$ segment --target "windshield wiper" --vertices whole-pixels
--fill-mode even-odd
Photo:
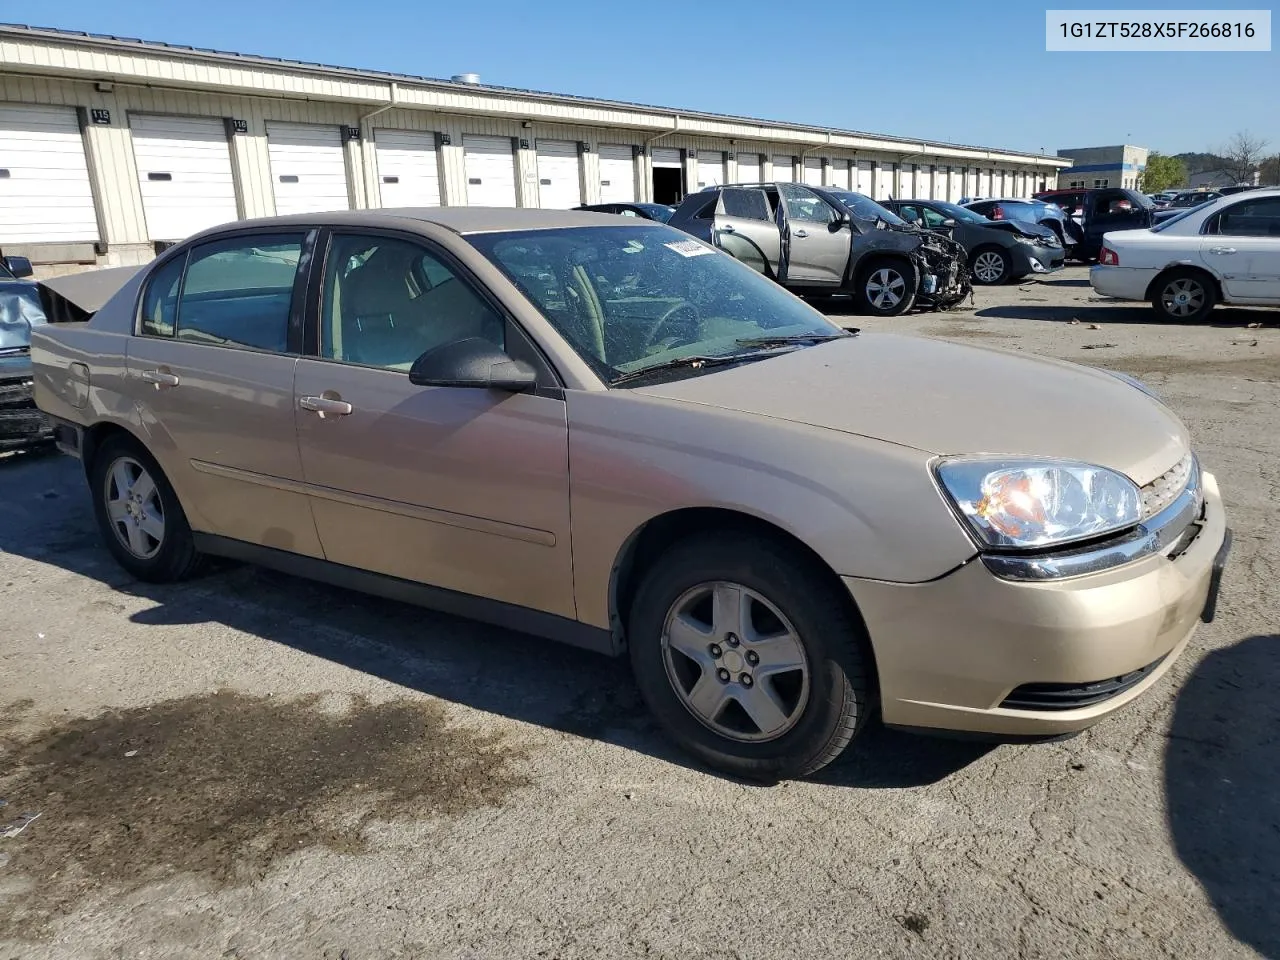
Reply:
[[[621,374],[609,381],[611,386],[640,379],[655,373],[685,368],[698,369],[762,359],[776,355],[775,351],[765,352],[754,351],[712,356],[699,355],[679,357],[651,366]]]
[[[735,340],[739,345],[759,347],[782,346],[793,344],[818,343],[858,335],[858,328],[849,328],[846,332],[834,333],[810,333],[742,338]]]

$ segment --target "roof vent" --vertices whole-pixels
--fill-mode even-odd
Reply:
[[[476,85],[480,83],[480,75],[476,73],[464,73],[455,75],[451,78],[453,82]]]

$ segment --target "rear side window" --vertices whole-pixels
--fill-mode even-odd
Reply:
[[[1216,229],[1211,231],[1222,235],[1248,237],[1268,237],[1280,239],[1280,197],[1268,197],[1236,203],[1223,210],[1216,218]]]
[[[294,285],[302,252],[304,234],[237,237],[203,244],[192,249],[184,261],[181,257],[162,268],[152,280],[143,299],[142,333],[201,343],[284,353],[288,351],[288,332]]]
[[[763,190],[747,189],[727,189],[722,192],[722,212],[727,216],[764,221],[772,221],[772,216],[767,196]]]

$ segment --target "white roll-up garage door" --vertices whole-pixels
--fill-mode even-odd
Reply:
[[[808,157],[804,159],[803,174],[803,182],[810,185],[818,186],[822,186],[822,159],[814,157]]]
[[[928,165],[922,165],[917,168],[915,189],[916,191],[915,198],[923,200],[926,199],[932,199],[933,181],[933,168]]]
[[[0,107],[0,243],[82,242],[100,239],[79,121],[73,108],[54,107],[5,107]]]
[[[725,184],[726,179],[724,154],[719,151],[697,151],[697,172],[696,177],[698,189]]]
[[[346,209],[350,207],[345,160],[338,126],[267,122],[269,156],[277,214],[282,215]]]
[[[463,136],[465,174],[467,178],[467,203],[471,206],[513,207],[517,205],[514,155],[512,139],[505,137]]]
[[[652,165],[657,168],[669,168],[680,169],[682,165],[680,150],[673,148],[654,148],[652,152]]]
[[[618,145],[600,144],[598,150],[600,173],[600,202],[617,203],[634,202],[636,198],[634,148],[628,145]]]
[[[381,206],[385,208],[406,207],[435,207],[441,205],[440,176],[435,134],[430,132],[377,129],[375,136]]]
[[[992,191],[992,181],[991,172],[988,168],[980,170],[978,196],[985,198],[992,198],[994,195]]]
[[[762,178],[761,167],[762,169],[761,158],[759,154],[751,153],[738,153],[736,157],[737,167],[736,183],[750,183],[761,182]]]
[[[177,241],[206,228],[237,220],[238,214],[230,154],[224,121],[218,118],[131,115],[129,121],[149,240]]]
[[[790,182],[794,181],[794,169],[792,156],[776,155],[772,158],[773,172],[773,180],[776,182]]]
[[[863,160],[859,160],[856,166],[856,180],[853,189],[870,197],[872,193],[872,165],[871,161]]]
[[[829,184],[840,189],[851,190],[850,169],[850,162],[845,159],[833,159],[828,170]]]
[[[582,204],[581,167],[577,142],[571,141],[538,140],[536,144],[539,185],[539,207],[549,209],[568,209]]]

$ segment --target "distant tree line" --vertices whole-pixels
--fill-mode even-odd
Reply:
[[[1170,155],[1151,152],[1141,180],[1141,188],[1149,193],[1188,185],[1191,177],[1201,174],[1219,174],[1232,184],[1253,182],[1256,174],[1259,185],[1280,185],[1280,154],[1267,154],[1268,141],[1247,131],[1237,132],[1222,148],[1208,152],[1186,152]]]

